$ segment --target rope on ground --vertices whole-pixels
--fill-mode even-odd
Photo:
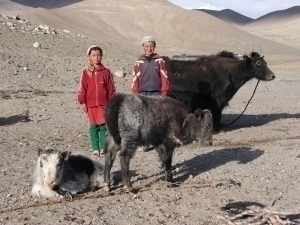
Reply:
[[[225,124],[221,124],[224,126],[228,126],[234,123],[235,122],[243,115],[247,108],[255,93],[258,85],[260,81],[259,79],[256,85],[252,95],[248,101],[248,104],[247,102],[246,106],[240,115],[235,119],[229,123]]]
[[[126,189],[119,187],[114,187],[114,189],[109,192],[99,191],[101,192],[91,192],[79,194],[74,197],[70,198],[48,199],[50,200],[42,199],[47,201],[45,202],[34,202],[31,204],[19,206],[11,208],[0,209],[0,214],[8,213],[16,211],[19,211],[31,208],[38,207],[55,205],[63,203],[67,204],[74,201],[88,199],[99,198],[103,198],[116,195],[121,195],[131,193],[137,194],[136,193],[148,190],[154,190],[156,187],[150,187],[154,184],[162,185],[167,188],[174,188],[178,187],[183,188],[188,188],[192,187],[195,188],[214,187],[218,187],[224,185],[235,185],[235,181],[234,183],[231,178],[224,181],[217,182],[211,179],[205,179],[197,181],[188,180],[184,182],[179,182],[171,183],[159,180],[160,179],[154,179],[142,184],[138,185],[131,189]]]

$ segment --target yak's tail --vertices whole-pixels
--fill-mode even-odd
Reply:
[[[113,138],[116,143],[119,144],[121,143],[121,136],[120,136],[118,123],[119,113],[121,105],[124,101],[125,95],[123,94],[117,94],[117,95],[110,99],[106,107],[105,115],[107,128],[108,128],[108,131]]]

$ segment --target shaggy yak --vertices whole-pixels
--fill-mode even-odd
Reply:
[[[34,181],[32,189],[32,195],[35,197],[51,198],[56,197],[65,197],[68,199],[77,194],[87,191],[91,189],[95,189],[100,187],[100,182],[103,181],[103,165],[98,162],[83,155],[76,154],[72,155],[69,151],[62,152],[58,150],[49,149],[49,150],[38,150],[38,157],[34,177]]]
[[[139,146],[147,146],[152,145],[158,154],[164,168],[166,181],[173,181],[171,169],[173,152],[176,146],[189,143],[193,141],[197,141],[205,145],[212,145],[213,122],[210,110],[197,110],[193,113],[188,114],[188,109],[180,102],[174,99],[167,97],[149,97],[127,94],[118,94],[110,100],[106,108],[106,122],[108,129],[107,146],[106,150],[104,176],[104,186],[107,192],[110,190],[110,172],[117,153],[119,151],[123,183],[125,188],[131,188],[131,184],[129,174],[129,168],[130,160]]]

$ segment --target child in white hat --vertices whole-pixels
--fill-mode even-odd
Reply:
[[[132,93],[145,95],[147,96],[156,95],[160,95],[167,96],[169,91],[169,82],[166,69],[165,62],[158,54],[154,52],[156,45],[155,39],[151,36],[145,36],[142,40],[142,48],[144,52],[137,60],[134,65],[133,70],[133,79],[132,83],[131,88]]]
[[[82,109],[87,115],[89,120],[90,126],[89,133],[90,137],[91,145],[93,151],[92,156],[104,156],[104,152],[107,129],[106,128],[104,113],[105,107],[109,99],[115,95],[115,87],[114,83],[113,76],[110,70],[104,66],[101,62],[103,55],[102,49],[96,45],[91,45],[87,51],[88,63],[87,67],[83,69],[80,77],[78,93],[78,101],[80,104]]]

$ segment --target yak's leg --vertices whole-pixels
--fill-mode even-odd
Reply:
[[[116,152],[119,150],[119,146],[114,142],[113,138],[109,135],[108,134],[107,141],[106,151],[105,158],[104,177],[104,190],[106,191],[110,191],[110,173],[116,156]]]
[[[173,182],[172,167],[172,161],[173,153],[175,146],[176,142],[175,144],[173,140],[168,140],[163,144],[158,146],[157,151],[164,167],[165,173],[165,180],[169,182]]]
[[[222,111],[216,111],[218,112],[214,112],[213,117],[214,126],[214,130],[217,134],[222,128],[221,118],[222,116]]]
[[[213,116],[214,128],[215,132],[217,132],[222,128],[221,119],[222,113],[222,109],[214,98],[211,98],[209,102],[209,107],[208,107],[211,111]]]
[[[130,180],[129,170],[130,160],[133,156],[138,146],[134,143],[137,143],[131,140],[130,142],[126,141],[128,140],[122,139],[121,150],[119,155],[120,159],[122,175],[122,179],[123,183],[125,189],[128,188],[130,189],[132,186]]]
[[[129,170],[130,156],[126,154],[126,151],[122,152],[120,152],[120,161],[121,165],[122,177],[123,184],[125,189],[127,188],[131,188],[132,186],[130,180],[129,174]]]

